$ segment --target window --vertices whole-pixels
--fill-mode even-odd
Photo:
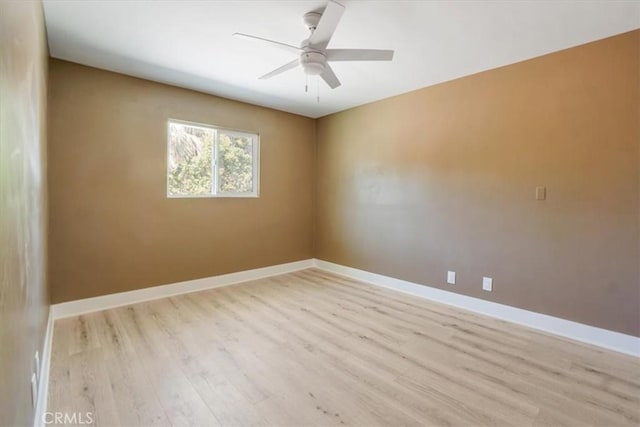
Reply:
[[[167,192],[168,197],[258,197],[259,177],[259,138],[257,134],[229,130],[206,125],[170,120],[168,124],[168,147]]]

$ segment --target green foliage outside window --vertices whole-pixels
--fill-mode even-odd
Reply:
[[[234,193],[250,192],[253,190],[252,185],[253,176],[252,172],[253,166],[252,152],[253,148],[253,144],[250,138],[238,137],[230,137],[222,132],[219,136],[218,155],[219,159],[218,170],[218,186],[221,193],[227,192]]]
[[[176,124],[170,124],[169,129],[169,171],[168,175],[169,185],[169,195],[206,195],[212,193],[212,168],[214,131],[206,129]]]

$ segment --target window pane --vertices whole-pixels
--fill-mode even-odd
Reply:
[[[212,166],[213,152],[214,130],[205,128],[175,123],[169,123],[168,191],[170,195],[212,195]]]
[[[218,137],[218,185],[219,193],[250,193],[254,191],[253,184],[254,138],[250,136],[240,135],[225,132],[221,130]]]

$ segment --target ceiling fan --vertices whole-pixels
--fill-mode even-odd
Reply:
[[[299,66],[300,66],[306,75],[319,75],[333,90],[341,84],[328,62],[337,61],[392,61],[394,50],[360,49],[326,49],[344,11],[345,7],[339,3],[329,0],[326,7],[322,13],[316,12],[308,12],[303,17],[304,23],[311,33],[309,37],[301,42],[300,47],[243,33],[234,33],[233,36],[251,39],[267,43],[272,46],[298,54],[299,57],[284,65],[260,77],[260,79],[268,79]]]

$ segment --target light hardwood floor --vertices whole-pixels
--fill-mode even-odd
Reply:
[[[420,425],[607,426],[640,424],[640,363],[638,359],[548,335],[533,330],[311,269],[302,272],[55,321],[48,412],[91,413],[94,422],[100,426],[177,425],[267,425],[290,426],[317,425]]]

